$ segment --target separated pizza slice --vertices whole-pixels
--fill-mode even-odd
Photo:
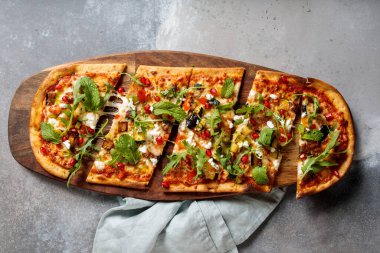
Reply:
[[[110,130],[96,159],[87,178],[87,182],[137,188],[144,187],[148,185],[158,161],[159,157],[162,153],[170,134],[172,126],[176,121],[180,121],[185,118],[186,114],[181,107],[182,99],[181,94],[183,90],[187,88],[191,72],[191,68],[166,67],[150,66],[140,66],[135,75],[129,75],[132,81],[126,94],[121,90],[118,96],[119,103],[115,102],[113,103],[118,109]],[[128,145],[122,146],[122,143],[129,143]]]
[[[341,179],[348,169],[353,159],[355,137],[349,108],[341,94],[333,87],[317,79],[308,79],[310,84],[305,88],[302,98],[302,107],[301,122],[298,127],[300,136],[299,142],[300,152],[297,173],[297,198],[316,193],[326,189]]]
[[[245,106],[236,111],[237,115],[234,122],[237,127],[233,136],[231,148],[232,158],[232,167],[238,181],[246,181],[253,186],[254,189],[259,191],[268,192],[272,189],[281,161],[282,156],[281,151],[293,138],[293,125],[300,102],[300,95],[303,90],[305,79],[283,73],[268,71],[257,71],[255,78]]]
[[[83,157],[88,154],[93,147],[92,143],[100,134],[101,129],[96,131],[96,125],[103,107],[109,98],[110,90],[116,86],[121,74],[127,65],[123,64],[76,64],[63,68],[52,70],[39,88],[34,98],[31,111],[30,130],[30,137],[32,149],[37,160],[46,171],[53,175],[64,179],[68,178],[69,174],[78,170],[81,166]]]
[[[233,123],[234,113],[233,106],[236,103],[244,72],[244,68],[194,68],[190,79],[190,83],[183,106],[184,110],[188,112],[187,120],[180,123],[179,130],[175,143],[173,154],[169,157],[170,161],[163,171],[164,177],[162,185],[169,191],[184,192],[196,191],[199,192],[237,192],[245,190],[245,186],[241,184],[236,184],[235,180],[230,179],[228,169],[224,166],[228,158],[224,155],[229,151],[231,135],[233,130]]]

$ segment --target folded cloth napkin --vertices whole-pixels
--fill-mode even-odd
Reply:
[[[238,252],[236,246],[242,243],[253,233],[275,208],[284,196],[284,189],[275,189],[269,194],[252,194],[244,196],[238,196],[225,199],[194,201],[164,202],[154,202],[131,198],[119,199],[121,206],[108,210],[102,217],[98,225],[93,246],[93,253],[114,252],[191,252]]]

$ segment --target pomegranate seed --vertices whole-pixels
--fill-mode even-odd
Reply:
[[[250,122],[252,126],[256,125],[256,121],[252,118],[250,118]]]
[[[332,171],[335,176],[339,178],[340,176],[338,170],[334,170]]]
[[[259,134],[257,132],[253,132],[255,133],[252,133],[252,138],[255,140],[259,138]]]
[[[206,149],[206,155],[210,157],[212,156],[212,152],[209,148],[207,151]]]
[[[268,100],[267,99],[264,103],[265,106],[269,108],[270,106],[270,104]]]
[[[280,135],[279,140],[281,142],[286,142],[286,137],[282,135]]]
[[[334,116],[330,113],[326,115],[325,116],[327,121],[330,121],[334,119]]]
[[[146,104],[144,107],[145,112],[149,114],[151,113],[150,106],[149,104]]]
[[[305,155],[307,154],[303,153],[300,155],[300,159],[303,160],[305,160],[307,156]]]
[[[66,141],[67,139],[68,141],[68,137],[67,136],[63,136],[62,138],[62,142]]]
[[[281,116],[284,116],[285,112],[285,110],[281,109],[279,112]]]
[[[78,141],[79,145],[82,145],[84,141],[84,138],[82,137],[80,137]]]
[[[55,89],[59,90],[63,90],[61,89],[63,88],[61,84],[57,84],[55,87]]]
[[[47,151],[45,147],[41,147],[40,150],[40,151],[43,155],[47,155],[48,152]]]
[[[208,130],[204,130],[204,134],[206,138],[210,138],[211,136],[210,131]]]
[[[292,133],[287,133],[287,138],[290,139],[292,138]]]
[[[169,184],[168,182],[162,182],[162,187],[168,189],[170,185]]]
[[[62,101],[65,103],[68,103],[68,95],[67,97],[66,95],[62,97]]]
[[[117,91],[119,92],[117,93],[121,93],[120,94],[124,92],[124,88],[123,87],[119,87]]]
[[[311,127],[311,129],[316,129],[317,128],[315,124],[312,124]]]
[[[156,140],[157,144],[161,145],[162,144],[164,143],[164,140],[162,136],[158,136],[157,138],[156,136]]]
[[[248,157],[249,159],[248,155],[244,155],[241,159],[241,162],[245,164],[246,163],[248,162]]]
[[[147,86],[151,84],[150,80],[144,77],[141,77],[140,80],[141,83]]]
[[[95,132],[95,130],[89,127],[88,126],[88,131],[90,134],[94,134]]]
[[[155,94],[154,99],[157,103],[158,102],[160,101],[160,97],[156,95]]]
[[[116,165],[119,170],[123,170],[125,168],[125,164],[119,162],[117,163],[116,164]]]
[[[205,105],[205,109],[210,109],[211,107],[210,103],[206,102]]]
[[[212,95],[216,95],[217,94],[217,90],[214,88],[213,87],[210,91],[210,92]]]
[[[76,163],[77,162],[74,158],[70,158],[69,163],[69,164],[72,168]]]

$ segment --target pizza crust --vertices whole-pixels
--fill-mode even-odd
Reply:
[[[190,185],[186,185],[182,183],[176,183],[170,184],[169,189],[168,187],[167,192],[207,192],[218,193],[239,192],[246,192],[251,191],[253,190],[251,185],[249,184],[238,184],[231,182],[221,183],[213,182],[211,183],[204,184]]]
[[[126,178],[122,180],[120,180],[114,176],[109,178],[105,177],[104,175],[92,173],[90,172],[86,179],[86,182],[90,183],[106,185],[119,186],[123,187],[132,188],[142,189],[146,187],[149,183],[149,181],[137,181]]]
[[[321,184],[306,188],[302,188],[300,185],[301,181],[297,176],[297,189],[296,198],[298,199],[304,196],[314,194],[322,191],[328,188],[332,185],[339,181],[345,174],[350,166],[352,162],[354,154],[355,142],[355,136],[353,123],[349,107],[343,97],[339,92],[339,91],[332,86],[320,80],[312,78],[307,78],[310,83],[310,87],[313,87],[319,91],[323,91],[325,95],[329,98],[332,103],[339,111],[339,112],[343,112],[344,118],[348,122],[347,129],[348,140],[347,153],[347,158],[341,165],[338,170],[339,178],[333,175],[330,180]]]
[[[40,149],[43,143],[41,139],[40,130],[40,125],[42,122],[42,111],[44,107],[43,103],[45,100],[46,90],[57,82],[61,77],[77,73],[81,74],[90,73],[103,73],[108,71],[121,73],[125,68],[127,64],[74,64],[76,65],[71,65],[57,69],[52,70],[44,80],[38,90],[32,103],[29,128],[30,134],[30,141],[33,152],[37,161],[45,171],[55,176],[63,179],[67,179],[69,175],[69,170],[51,161],[48,156],[41,155]]]

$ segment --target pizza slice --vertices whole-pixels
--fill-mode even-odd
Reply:
[[[119,103],[113,103],[118,109],[110,130],[106,137],[102,147],[93,165],[87,178],[87,182],[137,188],[144,187],[148,185],[158,161],[159,157],[162,153],[171,132],[172,126],[176,121],[178,122],[185,118],[186,114],[181,107],[182,102],[181,91],[187,88],[192,68],[148,66],[141,65],[138,69],[135,75],[128,74],[132,80],[127,93],[120,89],[118,97]]]
[[[302,98],[302,107],[301,122],[298,127],[300,136],[299,143],[300,152],[297,173],[297,198],[316,193],[326,189],[341,179],[348,169],[352,161],[354,152],[354,133],[352,120],[349,108],[341,94],[333,87],[317,79],[307,79],[310,83],[304,90]]]
[[[169,158],[169,162],[163,170],[164,176],[162,186],[169,191],[176,192],[226,192],[243,191],[244,186],[236,183],[229,176],[228,170],[225,166],[227,159],[224,155],[229,148],[233,127],[234,112],[233,107],[236,103],[244,72],[244,68],[194,68],[190,80],[189,88],[186,92],[186,97],[183,106],[184,110],[189,113],[186,120],[181,122],[172,155]]]
[[[31,111],[30,128],[30,139],[33,152],[37,160],[44,169],[51,174],[66,180],[71,172],[75,173],[81,166],[83,157],[92,149],[94,140],[100,135],[103,128],[96,129],[97,123],[102,109],[109,97],[111,89],[116,86],[123,70],[127,66],[124,64],[76,64],[68,67],[52,70],[39,88],[34,98]]]
[[[236,110],[237,115],[234,124],[237,125],[232,141],[231,148],[233,173],[236,177],[236,181],[246,181],[253,186],[253,189],[264,192],[268,192],[272,189],[281,161],[282,156],[281,151],[293,138],[293,125],[300,103],[300,99],[304,85],[304,79],[283,73],[270,71],[257,71],[255,78],[245,106]]]

